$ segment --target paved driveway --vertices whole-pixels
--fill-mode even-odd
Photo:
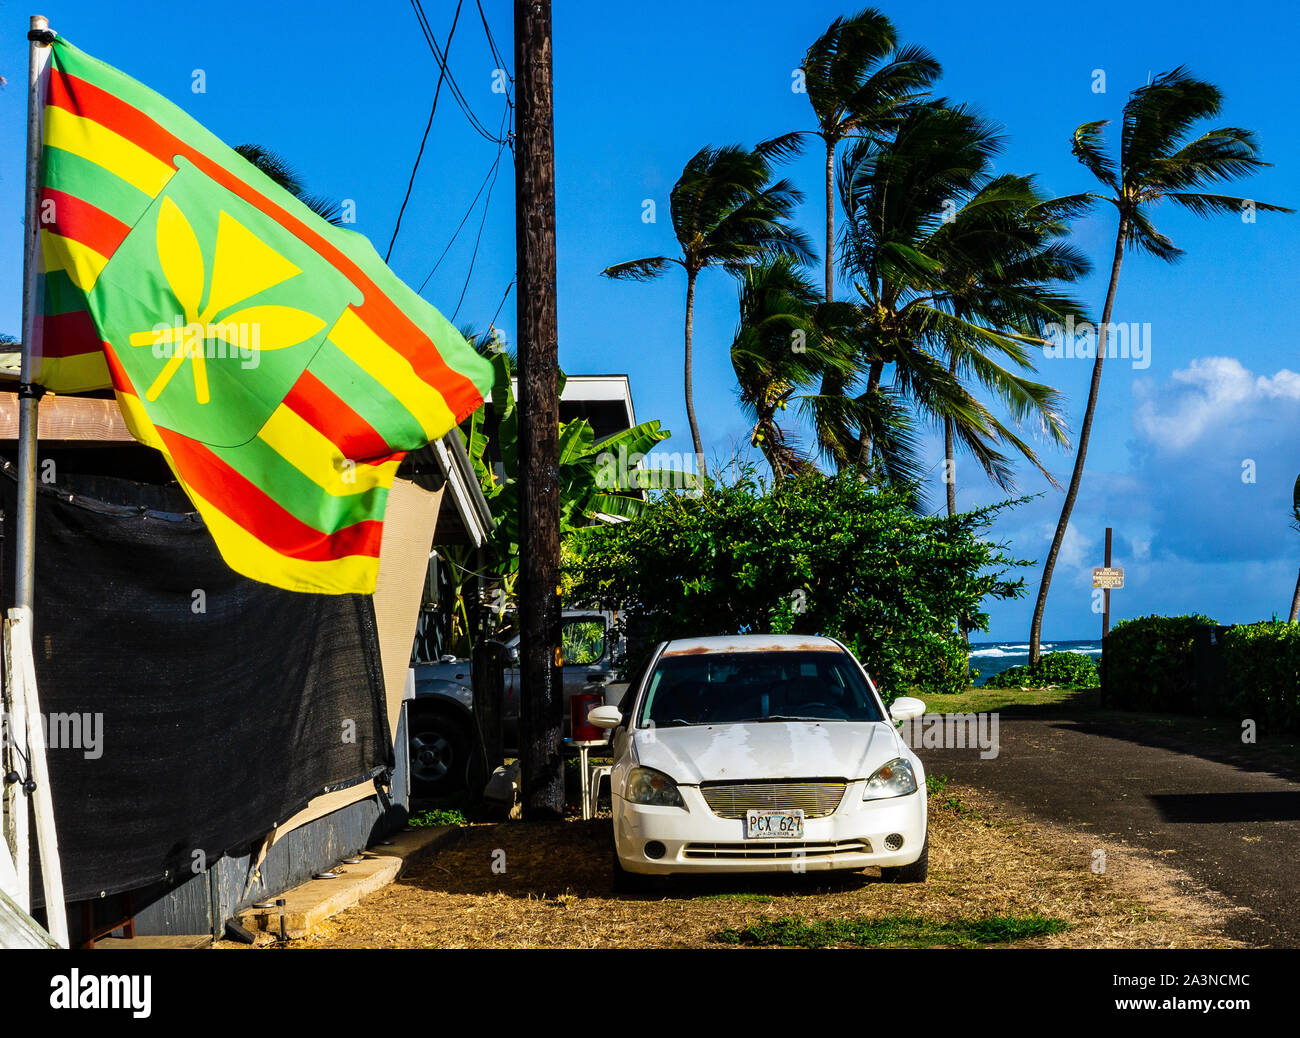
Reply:
[[[1234,914],[1224,922],[1229,936],[1258,945],[1300,948],[1300,782],[1252,761],[1250,747],[1213,760],[1167,744],[1167,737],[1146,734],[1139,726],[1115,722],[1075,699],[1059,707],[1000,714],[1000,755],[984,761],[975,750],[917,748],[928,771],[988,790],[1029,813],[1152,852],[1250,911]]]

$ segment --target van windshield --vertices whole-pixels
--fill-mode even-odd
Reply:
[[[883,721],[882,713],[859,669],[847,653],[820,651],[762,651],[662,656],[650,678],[638,717],[637,727],[664,727],[752,722],[813,721]]]

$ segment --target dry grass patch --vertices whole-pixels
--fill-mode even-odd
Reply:
[[[747,933],[752,944],[796,919],[822,944],[865,943],[894,946],[991,944],[971,937],[994,934],[1003,947],[1231,947],[1219,929],[1225,907],[1169,865],[1073,832],[1018,818],[989,796],[952,784],[931,799],[930,881],[922,885],[884,884],[875,873],[817,873],[755,877],[671,878],[651,895],[618,896],[611,893],[609,820],[525,824],[513,822],[469,826],[451,847],[419,860],[394,884],[338,916],[296,947],[480,947],[561,948],[632,947],[729,947],[723,932]],[[1105,851],[1105,872],[1092,871],[1098,849]]]

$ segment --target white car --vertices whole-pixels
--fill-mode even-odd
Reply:
[[[886,880],[924,882],[928,867],[926,780],[921,762],[900,737],[893,722],[919,717],[926,708],[920,700],[904,696],[887,711],[868,675],[846,647],[832,638],[795,635],[747,635],[670,641],[659,645],[639,677],[633,678],[620,705],[591,709],[588,720],[611,731],[614,762],[611,776],[615,886],[635,890],[651,875],[849,870],[878,866]]]

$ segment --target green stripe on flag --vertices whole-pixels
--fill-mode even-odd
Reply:
[[[44,313],[51,316],[89,309],[87,295],[75,285],[65,271],[58,270],[43,274]]]
[[[303,523],[328,535],[357,522],[369,519],[382,519],[387,495],[387,489],[377,487],[357,494],[337,496],[328,493],[305,475],[259,437],[234,448],[210,447],[214,454],[260,489]]]
[[[419,420],[407,410],[385,385],[358,365],[327,338],[311,361],[308,370],[373,428],[394,451],[411,449],[410,444],[422,445],[428,440]]]
[[[54,146],[43,148],[44,184],[85,201],[130,227],[134,225],[152,202],[150,197],[107,169],[82,157]]]

